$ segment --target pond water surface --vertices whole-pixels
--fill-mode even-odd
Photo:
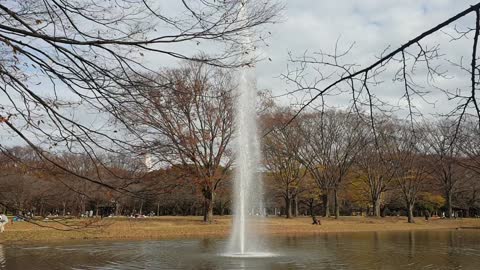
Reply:
[[[202,239],[147,241],[126,241],[122,242],[104,241],[54,244],[16,245],[0,245],[0,269],[19,270],[82,269],[473,269],[480,269],[480,230],[457,230],[451,231],[385,232],[357,233],[331,233],[312,236],[278,236],[269,238],[268,243],[274,256],[262,258],[233,258],[223,256],[228,239]]]

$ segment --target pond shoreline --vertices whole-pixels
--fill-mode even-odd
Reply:
[[[7,244],[73,241],[96,240],[130,241],[145,240],[156,240],[212,238],[224,238],[229,236],[232,221],[230,216],[216,217],[215,222],[211,224],[202,223],[201,217],[170,217],[157,217],[140,219],[118,218],[92,219],[52,220],[35,224],[24,222],[18,222],[6,225],[6,231],[0,235],[0,243]],[[452,220],[433,218],[428,221],[418,217],[415,224],[409,224],[405,217],[387,217],[383,218],[361,217],[342,217],[337,220],[333,218],[321,218],[322,225],[311,225],[311,217],[299,217],[292,219],[286,219],[281,217],[255,218],[255,220],[260,234],[268,236],[287,235],[306,236],[327,233],[340,233],[400,231],[468,229],[480,229],[480,219],[456,219]]]

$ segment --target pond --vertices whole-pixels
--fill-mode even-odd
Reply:
[[[87,269],[289,269],[480,269],[480,230],[456,230],[450,231],[384,232],[356,233],[330,233],[311,236],[275,236],[267,239],[273,256],[261,258],[234,258],[222,256],[228,241],[227,239],[202,239],[147,241],[104,241],[50,244],[23,245],[23,244],[0,245],[0,269],[16,270]]]

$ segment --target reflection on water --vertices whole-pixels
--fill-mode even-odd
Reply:
[[[19,270],[68,269],[226,269],[385,269],[480,269],[480,230],[460,230],[454,231],[407,232],[352,233],[322,234],[315,236],[300,237],[290,236],[274,237],[268,240],[272,250],[277,256],[262,258],[235,258],[222,256],[227,244],[225,239],[176,240],[160,241],[113,242],[106,241],[82,243],[34,245],[0,245],[0,269]]]
[[[0,244],[0,269],[5,269],[5,254],[4,252],[3,245]]]

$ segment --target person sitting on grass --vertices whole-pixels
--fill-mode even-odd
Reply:
[[[424,214],[426,222],[427,221],[428,221],[430,217],[430,213],[429,210],[425,210]]]
[[[6,215],[2,214],[0,216],[0,233],[3,233],[4,232],[4,228],[5,224],[9,223],[8,222],[8,219]]]
[[[321,225],[321,223],[319,219],[317,219],[315,215],[312,215],[312,219],[313,221],[312,225]]]

